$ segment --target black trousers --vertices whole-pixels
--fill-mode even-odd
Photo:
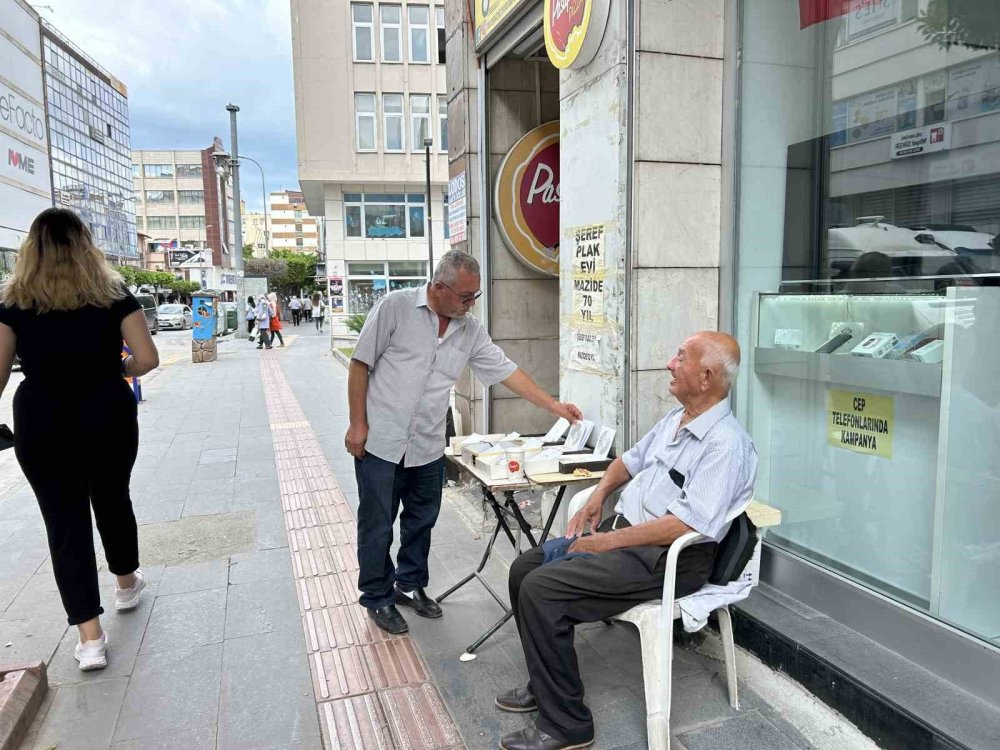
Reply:
[[[298,326],[300,322],[301,314],[301,310],[296,309],[292,309],[292,318],[294,326]]]
[[[65,384],[44,385],[23,381],[14,397],[15,453],[19,463],[34,492],[45,524],[55,579],[70,626],[82,623],[102,614],[92,528],[91,507],[101,539],[110,572],[125,576],[139,568],[137,529],[129,492],[130,475],[137,455],[138,441],[137,406],[129,386],[121,379],[88,387],[74,384],[75,395],[57,392]]]
[[[393,585],[397,584],[405,591],[426,587],[429,581],[428,560],[432,531],[440,510],[443,479],[443,457],[429,464],[406,468],[402,462],[395,464],[368,453],[361,459],[355,459],[356,477],[359,491],[358,540],[360,602],[364,607],[377,608],[394,603]],[[400,518],[400,548],[397,555],[398,567],[394,566],[390,552],[393,536],[393,526],[401,504],[403,509]]]
[[[668,547],[637,547],[603,553],[587,558],[573,558],[542,565],[543,554],[540,548],[529,549],[515,560],[509,572],[509,594],[529,674],[529,688],[536,698],[539,708],[538,729],[568,742],[586,742],[594,737],[593,717],[584,702],[584,691],[574,647],[574,626],[579,623],[600,621],[621,613],[640,603],[661,597]],[[676,584],[676,598],[698,590],[708,580],[717,547],[716,543],[704,543],[685,548],[679,557]]]

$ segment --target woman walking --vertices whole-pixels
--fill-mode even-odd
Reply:
[[[303,301],[302,308],[302,313],[304,318],[308,321],[312,321],[313,317],[313,307],[311,302],[309,298],[305,297]]]
[[[115,608],[120,611],[137,608],[145,582],[139,567],[137,529],[129,492],[130,477],[138,446],[137,404],[123,376],[138,377],[158,366],[158,354],[149,332],[143,309],[108,264],[79,217],[67,209],[49,208],[36,217],[19,252],[14,271],[3,289],[0,304],[0,393],[6,388],[15,351],[20,359],[24,378],[13,399],[16,457],[35,494],[46,528],[54,576],[69,623],[80,630],[74,655],[82,671],[106,667],[108,639],[99,619],[102,610],[92,531],[91,507],[102,541],[109,570],[116,575]],[[123,338],[132,354],[121,359]]]
[[[325,313],[325,306],[324,301],[319,293],[315,293],[312,298],[313,315],[313,319],[316,325],[316,330],[322,332],[324,323]]]
[[[253,296],[248,296],[246,304],[245,317],[247,325],[247,332],[250,343],[254,341],[253,331],[256,321],[257,312],[256,311],[256,305]]]
[[[272,345],[271,323],[272,313],[270,303],[265,295],[261,295],[257,301],[256,314],[256,323],[258,331],[258,349],[265,348],[270,349]]]
[[[276,293],[272,292],[267,295],[271,313],[270,324],[271,344],[276,336],[278,338],[280,348],[285,346],[281,332],[282,326],[280,319],[280,312]],[[267,348],[271,348],[270,343]]]

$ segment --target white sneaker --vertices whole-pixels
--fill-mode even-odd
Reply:
[[[79,669],[82,671],[88,671],[102,669],[107,666],[107,646],[108,640],[106,632],[102,632],[100,639],[87,641],[82,643],[78,642],[75,647],[74,654],[75,659],[79,662]]]
[[[115,595],[115,608],[119,611],[124,611],[133,609],[138,606],[140,599],[140,595],[145,586],[145,580],[141,570],[134,571],[135,581],[131,587],[123,589],[116,586]]]

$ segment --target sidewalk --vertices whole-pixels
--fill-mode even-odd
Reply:
[[[300,328],[286,336],[287,348],[262,353],[244,340],[224,343],[217,363],[194,365],[181,359],[147,380],[141,414],[140,454],[133,477],[133,498],[140,529],[141,558],[152,585],[137,612],[103,616],[112,643],[108,670],[80,674],[71,655],[76,628],[68,630],[51,575],[43,528],[33,498],[9,451],[0,454],[0,633],[0,662],[38,658],[48,661],[52,690],[23,748],[359,748],[496,748],[499,737],[531,719],[497,712],[493,695],[526,679],[519,643],[510,623],[480,649],[475,661],[459,662],[460,651],[498,618],[500,610],[483,588],[472,582],[444,603],[445,618],[428,622],[406,611],[411,637],[391,638],[372,627],[357,603],[353,513],[358,503],[352,461],[342,448],[347,419],[346,372],[328,353],[328,337]],[[851,727],[790,684],[745,659],[741,667],[741,712],[731,711],[711,636],[701,649],[676,648],[673,720],[676,748],[845,748],[870,746]],[[580,627],[576,645],[601,748],[645,748],[645,714],[638,637],[628,625]],[[474,567],[485,543],[478,500],[460,487],[447,490],[431,553],[431,594],[442,591]],[[502,592],[512,551],[499,546],[484,574]],[[8,421],[16,376],[0,404],[0,421]],[[102,572],[103,595],[112,598],[113,577]]]

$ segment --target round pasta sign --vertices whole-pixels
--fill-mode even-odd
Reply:
[[[544,0],[544,32],[547,54],[553,65],[561,69],[584,67],[594,59],[602,42],[610,10],[610,0]]]
[[[500,234],[505,244],[518,259],[532,269],[551,276],[559,276],[559,203],[560,199],[559,158],[559,121],[554,121],[542,125],[525,134],[505,156],[498,171],[494,194],[494,214]]]

